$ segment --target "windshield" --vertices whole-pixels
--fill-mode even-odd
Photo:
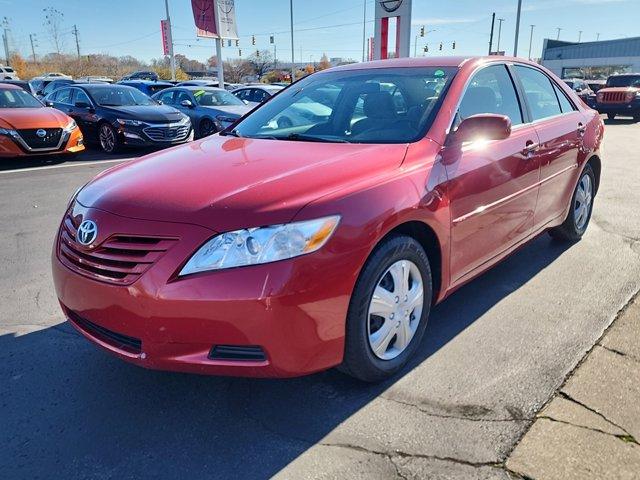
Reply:
[[[636,76],[628,75],[623,76],[616,76],[610,77],[607,81],[607,87],[640,87],[640,75]]]
[[[133,87],[121,86],[107,87],[109,88],[86,87],[96,103],[102,106],[140,106],[157,105],[157,103],[146,95]]]
[[[232,132],[243,137],[324,142],[374,143],[404,143],[416,141],[423,136],[433,120],[445,91],[456,72],[456,68],[430,67],[333,71],[312,75],[298,82],[284,91],[243,119]]]
[[[0,108],[34,108],[43,107],[43,104],[36,99],[32,95],[21,89],[0,89]]]
[[[223,90],[206,90],[198,90],[193,93],[197,103],[202,106],[226,106],[239,105],[244,106],[244,103],[234,95],[227,91]]]

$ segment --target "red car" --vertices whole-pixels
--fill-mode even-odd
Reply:
[[[147,368],[211,374],[280,377],[303,375],[336,366],[361,380],[378,381],[399,371],[419,346],[431,307],[543,231],[568,242],[578,241],[587,229],[600,178],[603,123],[562,81],[538,65],[517,58],[466,58],[401,59],[349,65],[313,74],[287,88],[221,134],[122,164],[102,173],[71,198],[53,249],[53,274],[57,295],[67,318],[86,338],[123,359]],[[292,125],[281,126],[274,120],[303,103],[308,110],[331,113],[296,117]]]

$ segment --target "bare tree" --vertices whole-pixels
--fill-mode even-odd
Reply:
[[[273,62],[273,56],[269,50],[263,50],[261,51],[257,51],[252,54],[248,58],[248,60],[253,67],[255,73],[260,80],[265,73],[271,69]]]
[[[223,63],[225,80],[226,80],[232,83],[241,83],[245,77],[254,73],[254,69],[252,64],[249,61],[241,59],[233,59]]]
[[[59,55],[64,48],[64,40],[62,30],[64,19],[64,14],[53,7],[48,7],[43,9],[45,16],[45,20],[43,21],[43,25],[47,30],[56,50]]]

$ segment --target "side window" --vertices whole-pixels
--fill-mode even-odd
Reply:
[[[236,95],[239,99],[248,101],[248,91],[247,89],[243,89],[236,93]]]
[[[164,104],[168,105],[172,105],[173,103],[174,92],[172,91],[166,91],[159,95],[158,99]]]
[[[513,82],[509,73],[504,65],[495,65],[484,68],[474,75],[465,92],[458,111],[458,122],[472,115],[485,113],[500,114],[509,117],[513,125],[523,124],[523,118],[521,109]]]
[[[256,101],[262,102],[267,100],[269,96],[268,95],[267,93],[262,90],[256,89],[256,98],[260,99]]]
[[[553,86],[557,95],[560,105],[562,113],[567,113],[575,110],[575,108],[569,100],[564,92],[554,83]]]
[[[68,88],[65,88],[58,90],[56,96],[56,102],[59,103],[71,105],[72,89]]]
[[[560,106],[550,79],[540,71],[533,68],[517,65],[516,64],[515,68],[522,83],[527,101],[531,111],[532,119],[537,120],[559,115],[562,111]]]
[[[80,102],[85,103],[89,105],[93,104],[92,103],[84,91],[79,89],[75,89],[75,95],[74,104]]]
[[[177,93],[175,101],[176,105],[180,105],[182,101],[188,100],[192,102],[193,104],[193,101],[188,93],[183,91],[182,91],[177,92]]]

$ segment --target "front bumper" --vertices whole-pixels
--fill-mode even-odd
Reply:
[[[193,140],[194,134],[190,122],[179,127],[177,124],[146,124],[138,127],[129,125],[123,126],[117,123],[114,125],[117,129],[120,140],[123,145],[138,147],[163,146],[178,145]]]
[[[177,238],[175,245],[139,278],[129,286],[112,285],[88,278],[71,270],[59,260],[57,242],[53,253],[53,278],[58,298],[70,322],[88,339],[122,359],[146,368],[204,374],[267,377],[287,377],[308,374],[341,364],[344,348],[345,321],[351,292],[362,261],[361,256],[350,252],[341,255],[331,252],[330,242],[318,252],[286,261],[198,274],[178,279],[175,274],[190,255],[215,233],[200,226],[138,220],[134,221],[99,210],[85,209],[83,215],[109,231],[125,231],[131,235],[150,233]],[[258,347],[264,352],[264,359],[224,360],[209,358],[213,346]],[[118,335],[140,341],[140,350],[132,349],[113,340],[114,335],[102,335],[84,321]]]
[[[56,155],[77,153],[85,149],[83,136],[79,128],[76,128],[69,133],[65,132],[61,138],[60,145],[54,148],[40,149],[31,149],[25,142],[7,135],[0,135],[0,158],[12,158],[30,156],[37,156]]]
[[[602,103],[596,102],[595,107],[594,107],[599,113],[606,114],[616,114],[626,116],[635,116],[640,115],[640,99],[636,99],[628,103]]]

